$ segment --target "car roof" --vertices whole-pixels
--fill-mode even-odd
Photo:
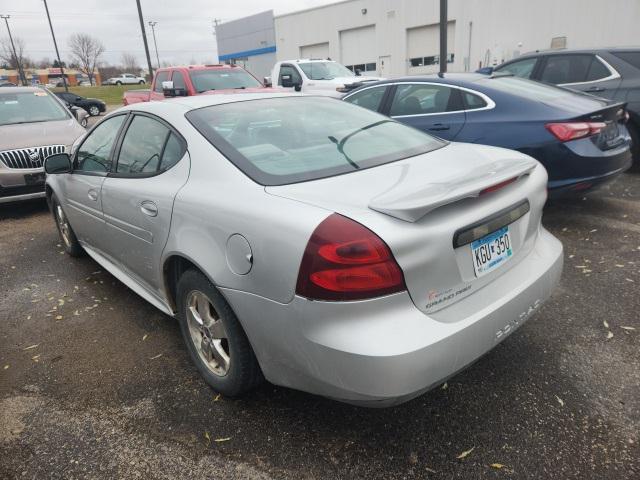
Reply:
[[[595,54],[603,52],[636,52],[640,51],[640,47],[599,47],[597,48],[565,49],[557,49],[539,50],[525,53],[504,63],[510,63],[520,59],[545,55],[545,56],[554,55],[577,54]]]
[[[442,74],[430,74],[426,75],[401,77],[374,82],[366,82],[361,88],[365,88],[377,85],[400,83],[409,83],[424,82],[449,84],[459,86],[470,86],[480,80],[486,79],[487,75],[476,73],[444,73]]]
[[[300,93],[286,93],[246,93],[211,95],[201,95],[185,97],[178,97],[159,102],[147,102],[137,103],[118,109],[118,111],[126,111],[130,110],[143,111],[151,113],[157,113],[171,109],[178,109],[184,112],[204,107],[244,101],[272,98],[287,97],[297,97],[304,96]],[[169,106],[169,108],[164,107]]]

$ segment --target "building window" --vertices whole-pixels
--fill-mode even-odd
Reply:
[[[377,70],[377,63],[373,62],[371,63],[363,64],[351,65],[347,65],[346,68],[350,70],[355,73],[356,73],[356,69],[363,73],[368,72],[376,72]]]
[[[434,56],[419,57],[411,58],[409,61],[411,67],[418,67],[434,65],[439,65],[439,55],[432,55]],[[454,63],[454,53],[448,54],[447,63]]]

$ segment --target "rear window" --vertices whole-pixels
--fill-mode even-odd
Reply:
[[[193,70],[189,72],[194,87],[198,93],[213,90],[256,88],[263,86],[260,82],[246,71],[239,69],[229,69],[226,68],[214,70]]]
[[[70,114],[63,106],[44,90],[37,90],[35,91],[24,91],[17,93],[0,93],[0,125],[42,122],[66,120],[70,118]]]
[[[559,98],[573,95],[574,93],[562,88],[516,77],[506,77],[500,77],[488,78],[480,81],[486,85],[493,89],[510,94],[514,94],[531,100],[548,102]]]
[[[610,52],[615,56],[619,58],[634,67],[640,70],[640,51],[630,51],[628,52]]]
[[[371,111],[333,99],[318,97],[282,97],[237,102],[206,107],[188,112],[186,117],[205,138],[254,181],[263,185],[281,185],[322,178],[351,172],[384,164],[428,152],[443,146],[445,142]]]

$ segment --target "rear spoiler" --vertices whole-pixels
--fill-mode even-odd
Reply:
[[[483,190],[510,180],[519,178],[530,173],[538,163],[534,159],[520,158],[509,160],[501,160],[485,164],[447,182],[435,183],[430,183],[421,178],[408,178],[409,172],[402,176],[405,180],[390,190],[371,200],[368,206],[371,209],[408,222],[415,222],[437,208],[468,198],[478,197]],[[408,170],[409,166],[403,166]]]

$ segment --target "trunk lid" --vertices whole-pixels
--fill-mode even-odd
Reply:
[[[452,143],[440,149],[419,156],[348,174],[290,185],[264,187],[268,193],[317,206],[346,216],[364,225],[382,238],[390,248],[403,272],[408,290],[416,306],[425,313],[436,311],[461,299],[487,284],[515,264],[532,248],[539,226],[542,207],[546,198],[546,172],[534,159],[515,151],[479,145]],[[528,204],[530,211],[509,224],[513,254],[505,264],[485,275],[476,278],[470,244],[454,246],[455,234],[488,221],[497,214],[524,202]],[[518,180],[494,192],[479,196],[482,190],[513,178]]]

